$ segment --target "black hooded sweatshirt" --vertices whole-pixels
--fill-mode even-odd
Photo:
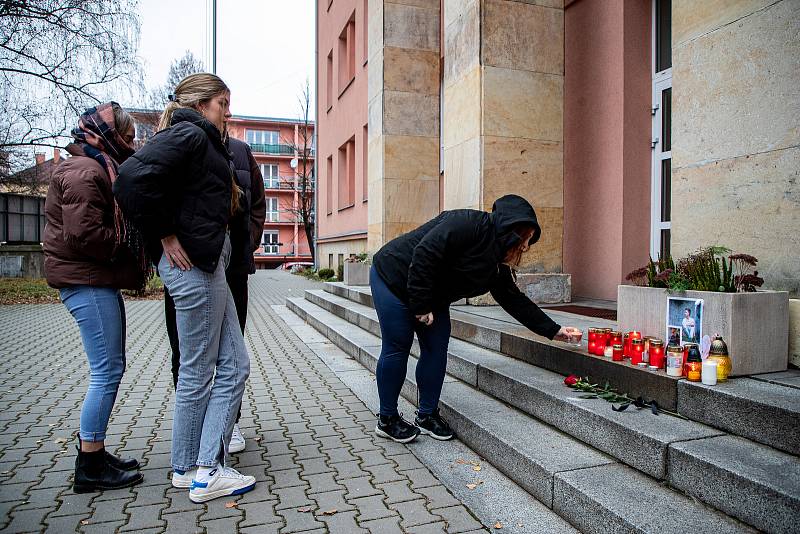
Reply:
[[[224,144],[219,130],[199,113],[191,109],[181,108],[173,113],[170,127],[159,132],[144,146],[122,164],[112,189],[121,209],[138,226],[145,237],[151,258],[157,265],[162,253],[161,238],[175,234],[194,265],[205,272],[214,272],[220,257],[231,212],[231,190],[234,180],[234,171],[231,161],[232,156]]]
[[[510,268],[501,263],[509,249],[518,243],[520,238],[512,229],[517,223],[526,223],[534,226],[534,234],[529,243],[534,244],[542,234],[533,208],[522,196],[506,195],[495,201],[491,214],[482,211],[467,209],[445,211],[424,225],[387,243],[374,255],[373,262],[374,268],[393,293],[408,306],[415,315],[422,315],[449,306],[452,302],[490,292],[500,306],[522,324],[537,334],[552,339],[561,328],[516,287]]]

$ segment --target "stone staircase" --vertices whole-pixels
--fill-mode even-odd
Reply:
[[[756,529],[768,532],[800,532],[800,387],[793,379],[765,376],[737,379],[710,388],[590,356],[571,346],[537,337],[518,324],[455,309],[450,313],[453,326],[448,356],[448,371],[441,399],[441,410],[462,441],[556,513],[584,532],[748,532]],[[287,307],[374,373],[380,351],[380,330],[369,289],[328,283],[323,290],[306,291],[305,298],[288,298]],[[661,406],[677,410],[690,420],[640,410],[614,411],[601,399],[584,399],[563,384],[563,376],[570,373],[606,379],[622,391],[657,399]],[[402,395],[415,404],[417,398],[415,370],[418,347],[415,341]]]

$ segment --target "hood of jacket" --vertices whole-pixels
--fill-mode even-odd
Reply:
[[[518,243],[521,237],[513,231],[514,226],[521,223],[529,224],[534,228],[534,232],[528,243],[532,245],[540,239],[541,231],[534,208],[528,201],[521,196],[510,194],[497,199],[493,205],[490,217],[497,238],[498,252],[503,254]]]
[[[232,159],[230,152],[223,139],[220,131],[198,111],[190,108],[179,108],[174,111],[170,123],[173,126],[181,122],[188,122],[196,125],[204,131],[217,148],[221,149],[224,154],[228,155],[228,159]]]

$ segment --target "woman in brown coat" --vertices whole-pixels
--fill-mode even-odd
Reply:
[[[45,204],[46,220],[44,243],[46,277],[49,285],[60,290],[61,300],[77,322],[89,363],[90,381],[81,412],[78,455],[76,462],[74,489],[79,492],[126,487],[143,481],[137,460],[118,458],[105,450],[104,442],[109,419],[125,367],[125,311],[120,289],[135,289],[143,286],[148,268],[139,235],[124,219],[113,197],[112,188],[118,166],[133,153],[134,124],[131,118],[118,104],[111,102],[86,110],[72,134],[75,141],[66,148],[71,157],[59,165],[53,175]]]

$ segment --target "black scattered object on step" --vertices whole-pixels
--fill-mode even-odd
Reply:
[[[543,307],[544,310],[560,311],[580,315],[598,318],[615,321],[617,320],[617,311],[612,309],[598,308],[589,306],[571,305],[565,305],[561,306],[551,306]]]
[[[628,407],[632,405],[639,409],[649,407],[654,415],[659,415],[659,410],[657,402],[653,400],[652,402],[646,403],[641,396],[636,399],[630,402],[623,403],[619,407],[612,405],[612,410],[619,412],[625,411]]]

